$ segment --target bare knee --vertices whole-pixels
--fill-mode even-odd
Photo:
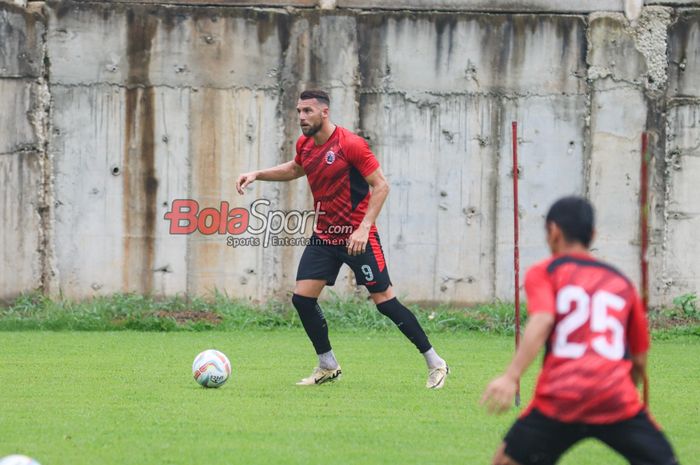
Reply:
[[[492,465],[520,465],[520,464],[505,454],[505,449],[506,445],[504,441],[496,452],[494,456],[492,461]]]
[[[389,300],[393,299],[395,296],[392,286],[389,286],[386,290],[381,292],[371,293],[370,295],[375,305],[378,305]]]
[[[326,280],[298,280],[295,286],[294,293],[301,296],[312,298],[318,298],[321,292],[326,284]]]

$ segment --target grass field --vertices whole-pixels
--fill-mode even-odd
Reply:
[[[0,332],[0,456],[19,452],[36,457],[43,465],[114,464],[120,465],[217,463],[236,464],[486,464],[517,411],[498,417],[487,416],[477,402],[485,385],[504,365],[512,352],[512,337],[471,332],[434,334],[432,341],[451,365],[454,372],[443,391],[424,390],[425,362],[397,331],[333,332],[333,343],[346,374],[337,384],[304,388],[292,384],[311,369],[316,359],[302,329],[255,330],[243,331],[173,332]],[[677,337],[655,342],[651,353],[652,412],[665,428],[684,464],[700,463],[700,339]],[[233,378],[220,390],[204,390],[191,379],[190,368],[194,355],[211,346],[225,352],[233,362]],[[563,465],[613,465],[625,463],[596,443],[585,441],[563,459]],[[524,381],[524,400],[529,400],[535,369]]]

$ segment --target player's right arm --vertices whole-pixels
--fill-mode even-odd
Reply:
[[[631,359],[632,361],[632,376],[634,383],[638,386],[644,379],[646,374],[647,358],[647,353],[632,355]]]
[[[532,363],[544,345],[551,332],[555,319],[554,315],[547,313],[537,313],[529,317],[521,342],[511,363],[503,374],[491,382],[486,389],[481,402],[486,405],[490,412],[500,413],[506,410],[510,405],[517,389],[517,382]]]
[[[241,196],[245,193],[244,188],[256,180],[265,181],[289,181],[304,176],[304,169],[294,160],[263,170],[259,170],[241,174],[238,179],[236,185],[236,189]]]
[[[556,314],[554,289],[546,273],[546,269],[541,265],[534,267],[527,273],[525,285],[528,305],[528,321],[520,344],[510,364],[504,373],[489,384],[484,393],[481,403],[486,405],[489,411],[499,413],[504,411],[509,407],[516,392],[518,381],[532,363],[546,342],[553,329]]]

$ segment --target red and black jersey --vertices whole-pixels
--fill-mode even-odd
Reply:
[[[313,137],[302,136],[297,140],[295,162],[303,167],[310,185],[316,208],[322,212],[317,218],[315,233],[319,238],[338,244],[343,243],[360,224],[364,218],[371,194],[365,177],[377,170],[380,165],[364,139],[344,128],[337,126],[332,135],[322,146],[316,146]],[[371,232],[376,232],[376,228],[372,225]]]
[[[547,342],[543,367],[538,379],[534,399],[524,415],[534,408],[549,417],[564,422],[579,422],[593,424],[608,424],[634,417],[643,407],[631,376],[631,355],[644,353],[650,348],[645,309],[632,283],[619,271],[587,254],[569,254],[550,258],[535,265],[527,273],[525,285],[529,315],[544,312],[555,314],[555,325]]]

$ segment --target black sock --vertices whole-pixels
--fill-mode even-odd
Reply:
[[[396,297],[377,305],[378,310],[383,314],[387,316],[397,325],[400,330],[417,348],[422,354],[432,348],[427,336],[413,313],[399,302]]]
[[[316,300],[318,299],[293,294],[292,298],[292,302],[298,313],[303,326],[316,351],[317,354],[322,354],[328,352],[332,349],[328,337],[328,328],[322,311]]]

